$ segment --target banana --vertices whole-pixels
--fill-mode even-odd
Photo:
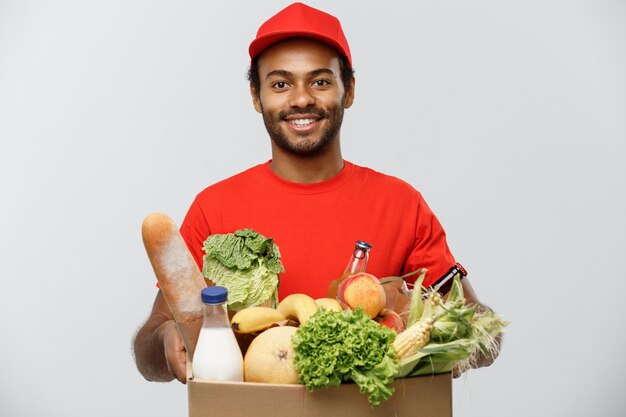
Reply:
[[[314,300],[319,307],[326,309],[324,310],[333,311],[342,311],[343,309],[339,302],[335,299],[331,298],[319,298]]]
[[[286,320],[285,315],[273,308],[261,306],[256,306],[243,309],[237,312],[231,319],[231,325],[234,330],[239,333],[252,333],[262,331],[270,327],[275,323]]]
[[[318,306],[313,298],[305,294],[291,294],[283,299],[278,305],[277,310],[283,314],[287,319],[295,319],[302,325],[306,323],[310,316],[314,314],[318,310]]]

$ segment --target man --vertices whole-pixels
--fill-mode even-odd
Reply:
[[[272,159],[203,190],[192,204],[181,227],[181,233],[200,268],[202,264],[202,245],[207,236],[249,227],[266,236],[274,238],[281,251],[285,272],[281,277],[279,295],[281,299],[292,293],[306,293],[316,298],[325,296],[327,285],[342,273],[356,240],[364,240],[373,245],[368,271],[379,277],[401,275],[424,267],[429,270],[424,285],[442,284],[457,272],[464,276],[466,271],[455,261],[447,245],[444,230],[419,193],[403,181],[345,161],[341,155],[340,134],[344,111],[354,102],[355,84],[350,51],[339,21],[333,16],[296,2],[262,24],[250,48],[250,88],[254,107],[262,116],[271,141]],[[159,290],[151,315],[135,338],[135,352],[138,369],[146,379],[160,381],[179,380],[185,382],[185,351],[164,298]],[[464,278],[463,285],[467,302],[478,302],[468,280]],[[482,365],[489,364],[492,358],[486,358]]]

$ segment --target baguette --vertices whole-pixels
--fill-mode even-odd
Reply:
[[[145,218],[142,227],[142,236],[145,248],[164,297],[168,305],[181,336],[189,357],[193,357],[194,352],[203,319],[203,304],[201,298],[201,291],[207,284],[187,247],[174,222],[169,216],[161,213],[152,213]]]

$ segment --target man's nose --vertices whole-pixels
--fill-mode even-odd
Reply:
[[[291,107],[304,108],[315,104],[315,98],[311,91],[309,86],[304,84],[300,84],[293,88],[291,93],[290,102],[289,104]]]

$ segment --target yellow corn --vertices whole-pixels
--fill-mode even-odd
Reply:
[[[431,317],[427,317],[420,320],[412,325],[404,331],[397,335],[393,343],[397,359],[401,360],[406,357],[410,356],[414,354],[428,343],[430,338],[430,332],[432,328],[433,320]]]

